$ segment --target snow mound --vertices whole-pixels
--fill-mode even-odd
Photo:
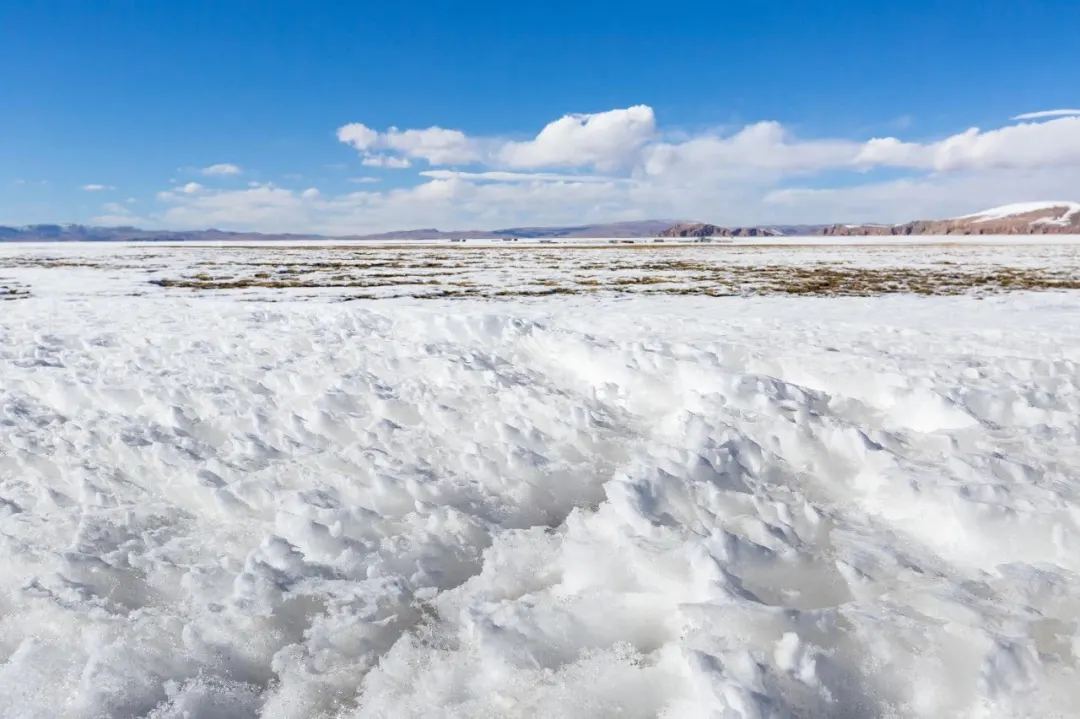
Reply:
[[[1064,201],[1056,202],[1031,202],[1010,204],[955,218],[959,220],[973,220],[977,222],[989,222],[1044,211],[1059,209],[1063,211],[1062,217],[1046,218],[1034,222],[1040,222],[1068,224],[1068,218],[1080,212],[1080,203]]]
[[[1080,705],[1080,299],[1063,294],[1022,299],[656,300],[535,305],[262,304],[214,299],[82,298],[15,302],[0,315],[0,712],[9,719],[541,717],[575,718],[998,717],[1060,716]]]

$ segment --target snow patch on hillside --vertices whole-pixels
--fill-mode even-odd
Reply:
[[[959,220],[973,220],[977,222],[989,222],[1039,212],[1056,209],[1064,209],[1064,216],[1056,218],[1047,218],[1035,221],[1057,224],[1068,224],[1068,220],[1064,218],[1073,216],[1080,211],[1080,203],[1064,201],[1014,203],[955,218]]]

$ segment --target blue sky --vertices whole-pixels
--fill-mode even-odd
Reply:
[[[1061,29],[1080,26],[1080,3],[1032,0],[883,3],[786,1],[760,2],[421,2],[397,3],[201,0],[171,3],[106,0],[0,0],[0,223],[69,222],[346,233],[421,226],[452,228],[670,217],[730,223],[897,220],[964,212],[995,204],[1032,199],[1074,199],[1080,183],[1080,116],[1065,114],[1014,120],[1020,114],[1080,108],[1080,47]]]

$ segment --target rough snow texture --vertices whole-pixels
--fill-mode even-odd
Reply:
[[[56,267],[4,270],[37,294],[2,306],[0,331],[0,709],[11,718],[188,717],[1050,717],[1071,715],[1080,703],[1080,494],[1080,295],[1060,292],[978,298],[636,298],[615,302],[563,297],[536,304],[420,301],[246,303],[224,293],[129,296],[127,273]]]

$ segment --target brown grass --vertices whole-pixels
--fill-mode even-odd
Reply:
[[[735,296],[785,295],[835,297],[861,297],[902,293],[924,295],[982,294],[1021,291],[1080,289],[1080,277],[1069,271],[1042,269],[998,268],[963,271],[955,264],[938,264],[925,268],[852,267],[841,263],[797,265],[718,265],[703,261],[673,260],[611,265],[543,266],[544,270],[562,270],[563,277],[548,276],[526,281],[521,287],[500,288],[462,277],[443,282],[443,273],[411,275],[406,272],[340,272],[349,268],[338,263],[311,263],[277,276],[262,270],[244,278],[200,272],[185,278],[150,280],[160,287],[199,290],[357,288],[388,288],[418,286],[442,286],[441,292],[408,295],[426,297],[536,297],[604,292],[623,294]],[[595,270],[636,272],[631,276],[597,277]],[[339,274],[307,276],[307,270],[324,270],[331,266],[339,270]]]

